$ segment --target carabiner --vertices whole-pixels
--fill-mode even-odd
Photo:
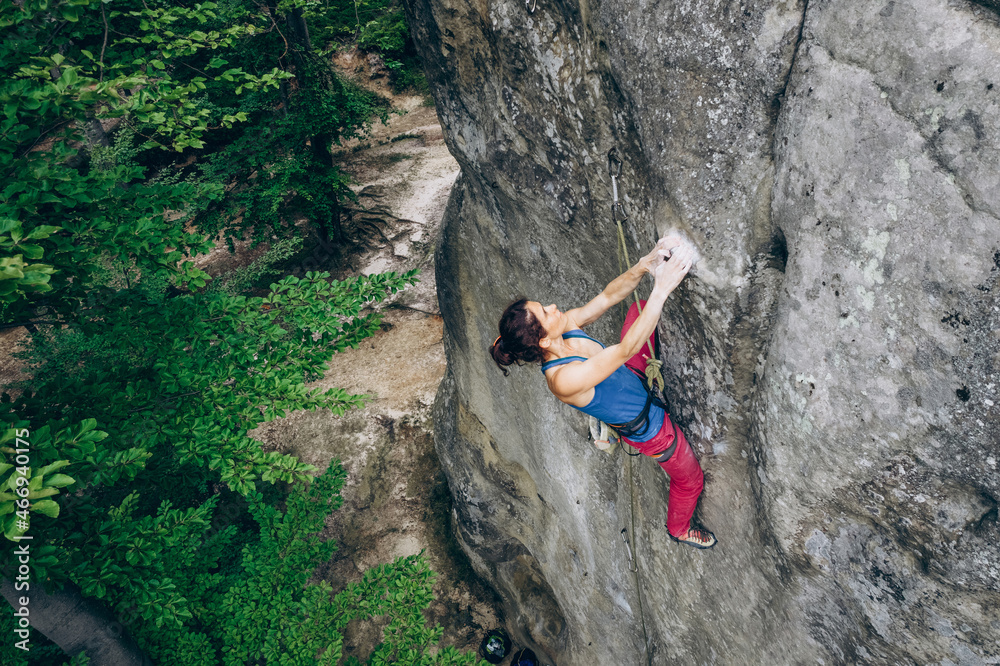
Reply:
[[[628,221],[628,216],[622,203],[616,201],[611,205],[612,219],[616,222],[624,223]]]
[[[622,538],[625,545],[629,560],[629,569],[632,573],[639,571],[632,554],[630,543],[628,536],[627,528],[622,528],[621,533]]]
[[[622,168],[622,161],[618,156],[617,148],[613,148],[608,152],[609,168],[609,175],[613,178],[620,177]]]
[[[537,0],[525,0],[525,5],[527,10],[529,14],[533,14],[537,6]]]

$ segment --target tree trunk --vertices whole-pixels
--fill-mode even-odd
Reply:
[[[76,586],[67,583],[62,590],[47,594],[40,583],[32,583],[30,590],[17,591],[9,579],[3,577],[0,592],[15,610],[22,608],[21,597],[28,597],[27,607],[31,627],[43,634],[71,656],[85,651],[93,666],[153,666],[151,660],[140,650],[123,625],[101,604],[93,599],[85,598]]]
[[[286,22],[290,29],[292,39],[298,48],[305,52],[310,52],[312,48],[307,26],[304,18],[302,9],[299,7],[292,9],[286,16]]]
[[[330,217],[325,223],[316,224],[318,238],[321,246],[324,251],[331,254],[335,252],[339,244],[343,243],[345,239],[342,222],[341,223],[342,209],[338,199],[334,204],[334,209]]]
[[[296,65],[296,75],[300,88],[312,85],[323,85],[329,80],[323,74],[323,67],[328,67],[328,64],[320,62],[312,52],[312,47],[307,25],[301,8],[294,8],[284,17],[289,29],[290,38],[294,45],[293,53]],[[316,224],[321,247],[328,252],[332,252],[335,247],[334,242],[343,244],[344,236],[341,220],[341,208],[338,195],[334,193],[333,211],[329,219]],[[329,132],[320,132],[308,138],[310,149],[315,160],[325,168],[333,168],[333,156],[331,152],[333,134]]]

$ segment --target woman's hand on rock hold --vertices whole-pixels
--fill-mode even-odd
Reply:
[[[643,272],[652,274],[656,267],[661,263],[661,259],[669,258],[673,250],[683,244],[683,238],[677,234],[671,234],[660,239],[651,251],[640,260],[638,264],[640,268]]]
[[[648,273],[652,274],[657,265],[661,263],[662,251],[659,242],[649,253],[641,258],[637,264],[637,267],[644,273]]]
[[[654,251],[659,251],[662,256],[669,258],[674,250],[683,244],[683,239],[679,234],[673,233],[663,237],[658,241]]]
[[[689,247],[683,245],[673,249],[670,259],[662,262],[655,268],[653,272],[655,283],[654,289],[665,290],[669,293],[678,286],[681,281],[691,268],[694,256],[693,250]]]

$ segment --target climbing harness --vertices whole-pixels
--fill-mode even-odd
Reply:
[[[629,570],[634,573],[638,572],[638,568],[635,562],[632,551],[628,535],[628,531],[627,528],[622,528],[621,535],[625,546],[629,561]]]
[[[620,437],[632,438],[637,435],[641,435],[646,433],[649,427],[648,418],[650,407],[655,404],[669,414],[668,405],[662,400],[647,385],[644,381],[643,386],[646,392],[646,400],[644,406],[639,414],[627,423],[621,424],[609,424],[609,427],[613,428]],[[632,370],[642,381],[642,376],[637,373],[631,368],[628,369]]]
[[[669,408],[666,402],[649,389],[642,376],[633,369],[629,368],[640,380],[646,392],[646,400],[642,409],[638,415],[626,423],[620,424],[608,424],[594,417],[590,417],[589,429],[596,446],[602,450],[609,451],[614,439],[628,456],[635,456],[644,455],[641,453],[629,453],[621,444],[621,437],[631,438],[637,435],[646,433],[649,427],[649,412],[652,405],[660,407],[665,413],[669,413]],[[667,450],[672,454],[674,446]]]

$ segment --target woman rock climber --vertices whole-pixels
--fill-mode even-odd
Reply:
[[[670,485],[666,526],[672,540],[698,548],[712,548],[717,540],[707,529],[692,527],[691,519],[703,486],[703,473],[684,434],[673,425],[665,411],[655,403],[649,405],[647,419],[641,419],[648,395],[641,380],[630,368],[641,372],[648,356],[646,342],[654,336],[660,315],[668,295],[674,290],[691,268],[695,251],[678,236],[669,236],[660,240],[654,249],[634,266],[610,283],[598,296],[582,307],[562,312],[553,304],[543,307],[539,302],[522,299],[512,304],[504,311],[499,324],[500,335],[491,348],[493,358],[506,376],[509,365],[540,362],[550,390],[561,401],[608,424],[627,425],[620,431],[624,441],[642,453],[655,459],[670,477]],[[654,275],[654,289],[640,311],[633,303],[623,326],[620,343],[606,347],[579,329],[593,322],[633,291],[645,273]]]

